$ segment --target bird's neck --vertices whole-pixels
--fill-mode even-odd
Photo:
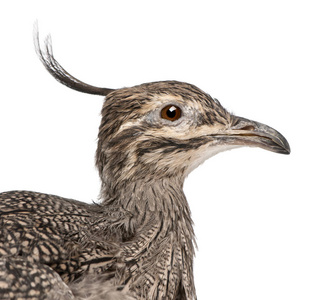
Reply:
[[[137,265],[139,277],[134,276],[134,269],[131,277],[137,282],[129,281],[130,289],[132,289],[132,285],[140,285],[146,276],[159,277],[155,272],[159,270],[159,266],[152,267],[158,262],[167,265],[165,270],[172,269],[172,275],[168,274],[164,276],[174,276],[173,280],[176,285],[173,289],[170,287],[166,287],[165,293],[169,294],[171,300],[180,286],[191,286],[190,290],[183,289],[188,299],[194,299],[194,290],[192,265],[194,253],[194,235],[192,221],[188,204],[182,188],[184,183],[173,178],[167,178],[158,180],[144,181],[134,181],[121,184],[120,182],[114,189],[103,191],[103,205],[108,209],[110,207],[116,211],[117,206],[125,217],[122,225],[129,233],[124,244],[125,261],[126,265],[143,257],[147,259]],[[127,281],[127,270],[122,272],[126,277],[122,279]],[[159,260],[155,259],[160,256]]]
[[[193,239],[192,221],[189,206],[183,191],[183,181],[176,178],[158,178],[160,179],[142,180],[136,180],[121,182],[111,185],[103,185],[101,193],[102,203],[107,209],[111,208],[115,210],[117,208],[121,210],[125,213],[125,218],[131,218],[128,230],[132,231],[134,228],[138,228],[148,222],[151,222],[147,216],[154,216],[156,217],[161,216],[164,222],[170,223],[170,225],[176,225],[176,227],[185,231]]]

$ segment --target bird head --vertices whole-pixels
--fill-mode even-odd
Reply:
[[[163,81],[143,84],[135,87],[119,89],[109,93],[106,97],[102,111],[102,121],[99,132],[99,140],[97,152],[97,165],[101,174],[112,173],[125,180],[144,179],[149,173],[151,177],[161,178],[166,177],[184,177],[208,158],[220,152],[242,146],[253,146],[279,153],[288,154],[290,151],[288,143],[280,133],[270,127],[260,123],[243,118],[235,116],[224,109],[220,102],[193,85],[175,81]]]
[[[59,81],[69,87],[82,92],[106,96],[102,110],[102,119],[99,131],[96,161],[103,184],[110,182],[130,182],[136,180],[148,181],[154,179],[177,178],[181,181],[194,169],[209,157],[223,151],[243,146],[258,147],[278,153],[289,154],[290,150],[287,140],[277,131],[266,125],[233,115],[224,109],[220,102],[193,85],[186,83],[174,81],[167,81],[147,83],[128,88],[114,89],[94,87],[79,80],[68,73],[55,59],[53,55],[50,39],[46,40],[45,51],[40,50],[38,32],[35,36],[36,51],[47,70]]]

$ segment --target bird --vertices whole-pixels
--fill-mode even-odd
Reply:
[[[194,281],[193,266],[196,244],[190,208],[183,190],[184,180],[190,173],[207,159],[221,152],[240,147],[256,147],[282,154],[290,154],[290,147],[285,137],[274,129],[264,124],[234,115],[226,110],[219,101],[192,84],[173,80],[145,83],[134,86],[115,89],[97,87],[83,82],[68,73],[54,58],[51,39],[47,37],[41,48],[38,29],[34,35],[35,49],[42,63],[52,76],[61,83],[80,92],[104,96],[96,155],[96,166],[100,175],[101,187],[99,201],[90,204],[53,195],[29,191],[9,191],[0,194],[0,299],[113,299],[192,300],[197,299]]]

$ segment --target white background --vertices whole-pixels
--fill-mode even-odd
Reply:
[[[55,57],[71,74],[92,85],[115,88],[153,81],[173,79],[193,83],[220,100],[226,108],[238,115],[270,125],[281,132],[290,142],[292,152],[290,156],[281,155],[254,148],[239,149],[224,153],[212,158],[192,173],[186,181],[185,190],[192,211],[199,248],[195,261],[196,288],[199,299],[324,299],[324,259],[323,132],[324,70],[324,10],[321,1],[199,1],[3,1],[0,6],[0,63],[1,85],[0,108],[0,191],[24,189],[55,194],[90,202],[97,199],[100,185],[94,161],[102,98],[76,92],[58,83],[47,73],[34,52],[32,38],[33,23],[38,18],[41,40],[51,32]]]

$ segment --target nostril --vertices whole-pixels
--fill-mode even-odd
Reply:
[[[248,126],[245,126],[241,128],[240,129],[240,130],[253,131],[255,130],[255,127],[251,125],[246,125]]]

